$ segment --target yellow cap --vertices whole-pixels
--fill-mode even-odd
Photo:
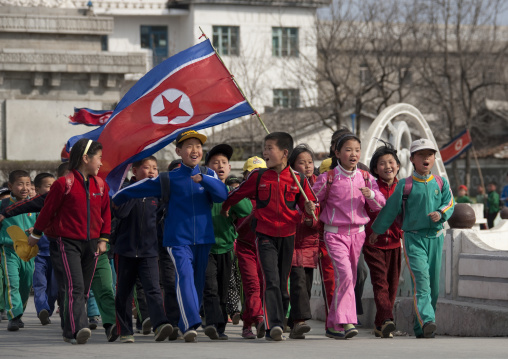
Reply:
[[[325,158],[327,159],[323,160],[319,168],[320,175],[321,174],[325,172],[329,171],[332,163],[332,158]]]
[[[243,172],[248,171],[250,172],[257,168],[266,168],[266,164],[264,160],[262,158],[255,156],[253,156],[246,161],[243,167]]]
[[[7,228],[7,232],[11,238],[14,245],[14,249],[16,253],[20,258],[26,262],[35,257],[38,253],[39,249],[37,245],[30,247],[28,244],[28,240],[25,232],[18,226],[11,226]]]

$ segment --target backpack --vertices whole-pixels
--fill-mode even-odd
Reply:
[[[65,176],[65,185],[66,189],[64,194],[66,195],[69,194],[74,183],[75,179],[74,173],[70,170]],[[101,198],[103,196],[105,187],[104,181],[101,177],[97,176],[93,176],[97,185],[99,186]]]
[[[404,190],[403,188],[402,205],[402,215],[401,219],[402,219],[401,223],[403,222],[405,214],[405,209],[407,200],[412,189],[413,185],[412,175],[405,179]],[[442,177],[441,177],[437,175],[433,175],[436,180],[436,182],[437,182],[441,192],[442,192],[443,187],[444,183]]]
[[[170,181],[169,172],[161,172],[159,175],[161,190],[161,201],[160,205],[164,208],[166,208],[166,206],[169,201],[171,191],[170,190]],[[199,166],[200,172],[202,175],[206,175],[208,170],[208,168],[204,166]]]

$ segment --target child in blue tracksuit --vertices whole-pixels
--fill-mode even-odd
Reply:
[[[188,130],[178,135],[176,142],[176,152],[182,159],[182,166],[174,171],[169,172],[170,196],[167,204],[168,214],[165,218],[165,227],[163,243],[175,264],[177,296],[180,310],[179,328],[184,334],[185,342],[195,342],[197,334],[196,330],[201,324],[199,312],[202,301],[208,257],[211,247],[215,242],[211,212],[211,204],[225,201],[228,195],[227,187],[218,178],[213,170],[207,169],[206,174],[202,174],[199,165],[203,155],[202,145],[206,142],[207,137],[192,130]],[[163,197],[160,176],[156,178],[147,178],[137,182],[119,191],[113,198],[113,202],[118,206],[131,198],[150,197]]]

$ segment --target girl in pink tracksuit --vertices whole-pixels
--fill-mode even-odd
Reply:
[[[357,321],[354,288],[356,280],[357,264],[365,238],[365,225],[370,221],[367,211],[367,203],[372,211],[379,211],[385,204],[385,199],[379,190],[375,178],[367,172],[357,168],[361,152],[361,142],[353,133],[346,133],[337,140],[335,154],[338,160],[338,165],[333,169],[319,176],[313,187],[321,206],[320,220],[324,223],[324,239],[329,254],[333,262],[336,285],[327,320],[327,326],[326,337],[338,339],[346,339],[356,336],[358,332],[354,325]]]

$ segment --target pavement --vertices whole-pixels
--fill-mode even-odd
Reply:
[[[312,330],[306,336],[306,340],[294,340],[290,339],[280,342],[268,342],[263,339],[248,340],[241,338],[241,325],[228,325],[226,333],[229,337],[229,341],[211,341],[200,329],[197,343],[186,343],[182,340],[171,342],[167,341],[155,343],[152,335],[135,334],[136,343],[126,344],[120,342],[108,343],[103,329],[98,328],[92,332],[92,336],[86,345],[74,345],[63,342],[58,317],[53,316],[53,324],[41,326],[36,314],[31,296],[24,316],[25,328],[15,332],[6,331],[8,320],[0,322],[0,359],[39,357],[56,359],[81,358],[107,358],[112,357],[145,359],[162,358],[278,358],[355,358],[480,358],[508,358],[508,338],[504,337],[495,338],[438,336],[434,339],[417,339],[413,336],[397,336],[392,339],[375,338],[371,329],[359,328],[359,335],[349,340],[333,340],[325,337],[324,322],[309,320]]]

